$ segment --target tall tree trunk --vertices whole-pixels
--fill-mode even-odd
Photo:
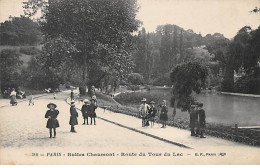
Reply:
[[[86,90],[88,79],[88,74],[89,76],[87,62],[87,57],[85,53],[83,56],[84,64],[82,66],[82,80],[80,84],[79,89],[81,95],[86,95]]]
[[[178,100],[176,96],[175,97],[174,105],[172,117],[173,117],[173,123],[175,123],[175,119],[174,121],[176,115],[177,109]]]

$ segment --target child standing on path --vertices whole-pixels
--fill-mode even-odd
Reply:
[[[161,109],[160,119],[162,122],[162,127],[160,128],[165,128],[166,126],[166,122],[168,118],[167,114],[168,112],[168,107],[166,105],[166,100],[163,100],[162,103],[162,105],[160,105]]]
[[[89,101],[90,100],[86,99],[82,102],[84,103],[82,106],[81,110],[84,122],[83,121],[83,125],[87,124],[88,126],[88,115],[90,106]],[[87,121],[85,124],[85,119]]]
[[[70,112],[70,116],[71,114],[69,124],[71,125],[71,129],[70,132],[76,133],[75,129],[75,125],[78,125],[78,119],[77,121],[78,113],[75,106],[75,102],[73,100],[71,103]]]
[[[150,107],[148,111],[147,119],[151,121],[151,127],[154,125],[156,113],[157,113],[157,110],[154,104],[156,103],[154,101],[150,101],[149,106],[150,104]]]
[[[91,119],[91,123],[90,123],[92,126],[92,117],[94,121],[94,125],[96,125],[96,119],[95,121],[96,116],[96,112],[95,111],[97,107],[96,100],[92,98],[91,101],[90,105],[89,106],[89,116]]]
[[[46,106],[50,109],[46,112],[45,117],[45,118],[49,118],[48,119],[47,123],[46,128],[49,128],[50,132],[50,138],[52,138],[52,128],[54,133],[53,139],[54,138],[56,137],[56,128],[59,127],[59,123],[57,119],[57,117],[59,113],[59,111],[55,109],[57,106],[57,105],[53,103],[50,103]]]

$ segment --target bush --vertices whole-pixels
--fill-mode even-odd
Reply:
[[[129,84],[134,85],[143,85],[144,83],[144,79],[142,75],[138,73],[132,73],[128,75],[127,80]]]
[[[161,76],[153,80],[152,84],[155,86],[161,86],[168,85],[169,81],[169,77]]]
[[[129,105],[133,104],[138,105],[140,104],[142,99],[145,98],[146,98],[148,102],[153,100],[154,101],[157,103],[158,103],[163,99],[156,94],[152,94],[147,92],[135,92],[133,93],[122,93],[119,95],[113,98],[115,99],[115,100],[121,104],[125,105]]]
[[[35,55],[41,52],[40,51],[40,50],[35,47],[21,47],[20,49],[20,53],[22,53],[28,55]]]
[[[242,77],[235,82],[234,87],[234,92],[238,93],[253,94],[260,94],[260,78],[256,78],[249,76],[244,76]]]
[[[138,85],[128,85],[127,88],[127,90],[130,90],[135,91],[140,90],[140,86]]]

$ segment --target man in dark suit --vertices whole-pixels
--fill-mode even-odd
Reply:
[[[197,130],[198,122],[198,113],[196,107],[197,109],[197,105],[193,105],[195,104],[191,105],[190,118],[190,124],[191,132],[191,136],[195,136],[196,134],[195,135],[195,130]]]
[[[203,108],[203,103],[199,103],[198,106],[198,111],[197,109],[198,113],[199,119],[198,127],[199,125],[198,130],[198,131],[200,134],[200,138],[206,138],[204,135],[205,130],[206,126],[206,119],[205,121],[206,117],[205,112]]]

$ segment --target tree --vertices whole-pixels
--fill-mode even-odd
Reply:
[[[20,55],[14,50],[9,49],[5,49],[1,51],[0,56],[0,75],[1,87],[1,91],[2,91],[8,87],[18,87],[18,80],[17,82],[18,76],[18,69],[22,64],[23,62],[19,59]]]
[[[208,74],[208,71],[206,67],[197,62],[188,62],[190,63],[185,63],[177,65],[172,71],[170,75],[173,85],[173,90],[172,104],[174,108],[173,111],[173,117],[174,117],[176,113],[176,109],[179,108],[183,111],[189,111],[190,107],[191,104],[195,101],[193,97],[191,96],[192,92],[200,93],[202,87],[204,87],[206,83],[206,79]]]
[[[44,12],[43,17],[41,20],[41,27],[44,34],[47,39],[52,39],[61,36],[68,41],[77,49],[77,53],[74,53],[75,57],[73,57],[78,67],[80,67],[82,75],[81,82],[81,89],[84,95],[84,89],[86,85],[90,86],[92,82],[91,79],[92,74],[90,69],[91,65],[99,65],[99,67],[106,67],[105,70],[115,72],[117,76],[121,77],[131,70],[133,65],[132,63],[131,52],[133,48],[132,33],[137,30],[140,23],[139,21],[135,19],[138,8],[137,7],[136,0],[78,0],[76,4],[74,0],[50,0],[47,6],[42,0],[29,0],[25,5],[25,9],[31,9],[31,13],[28,14],[31,15],[39,8],[44,7]]]

